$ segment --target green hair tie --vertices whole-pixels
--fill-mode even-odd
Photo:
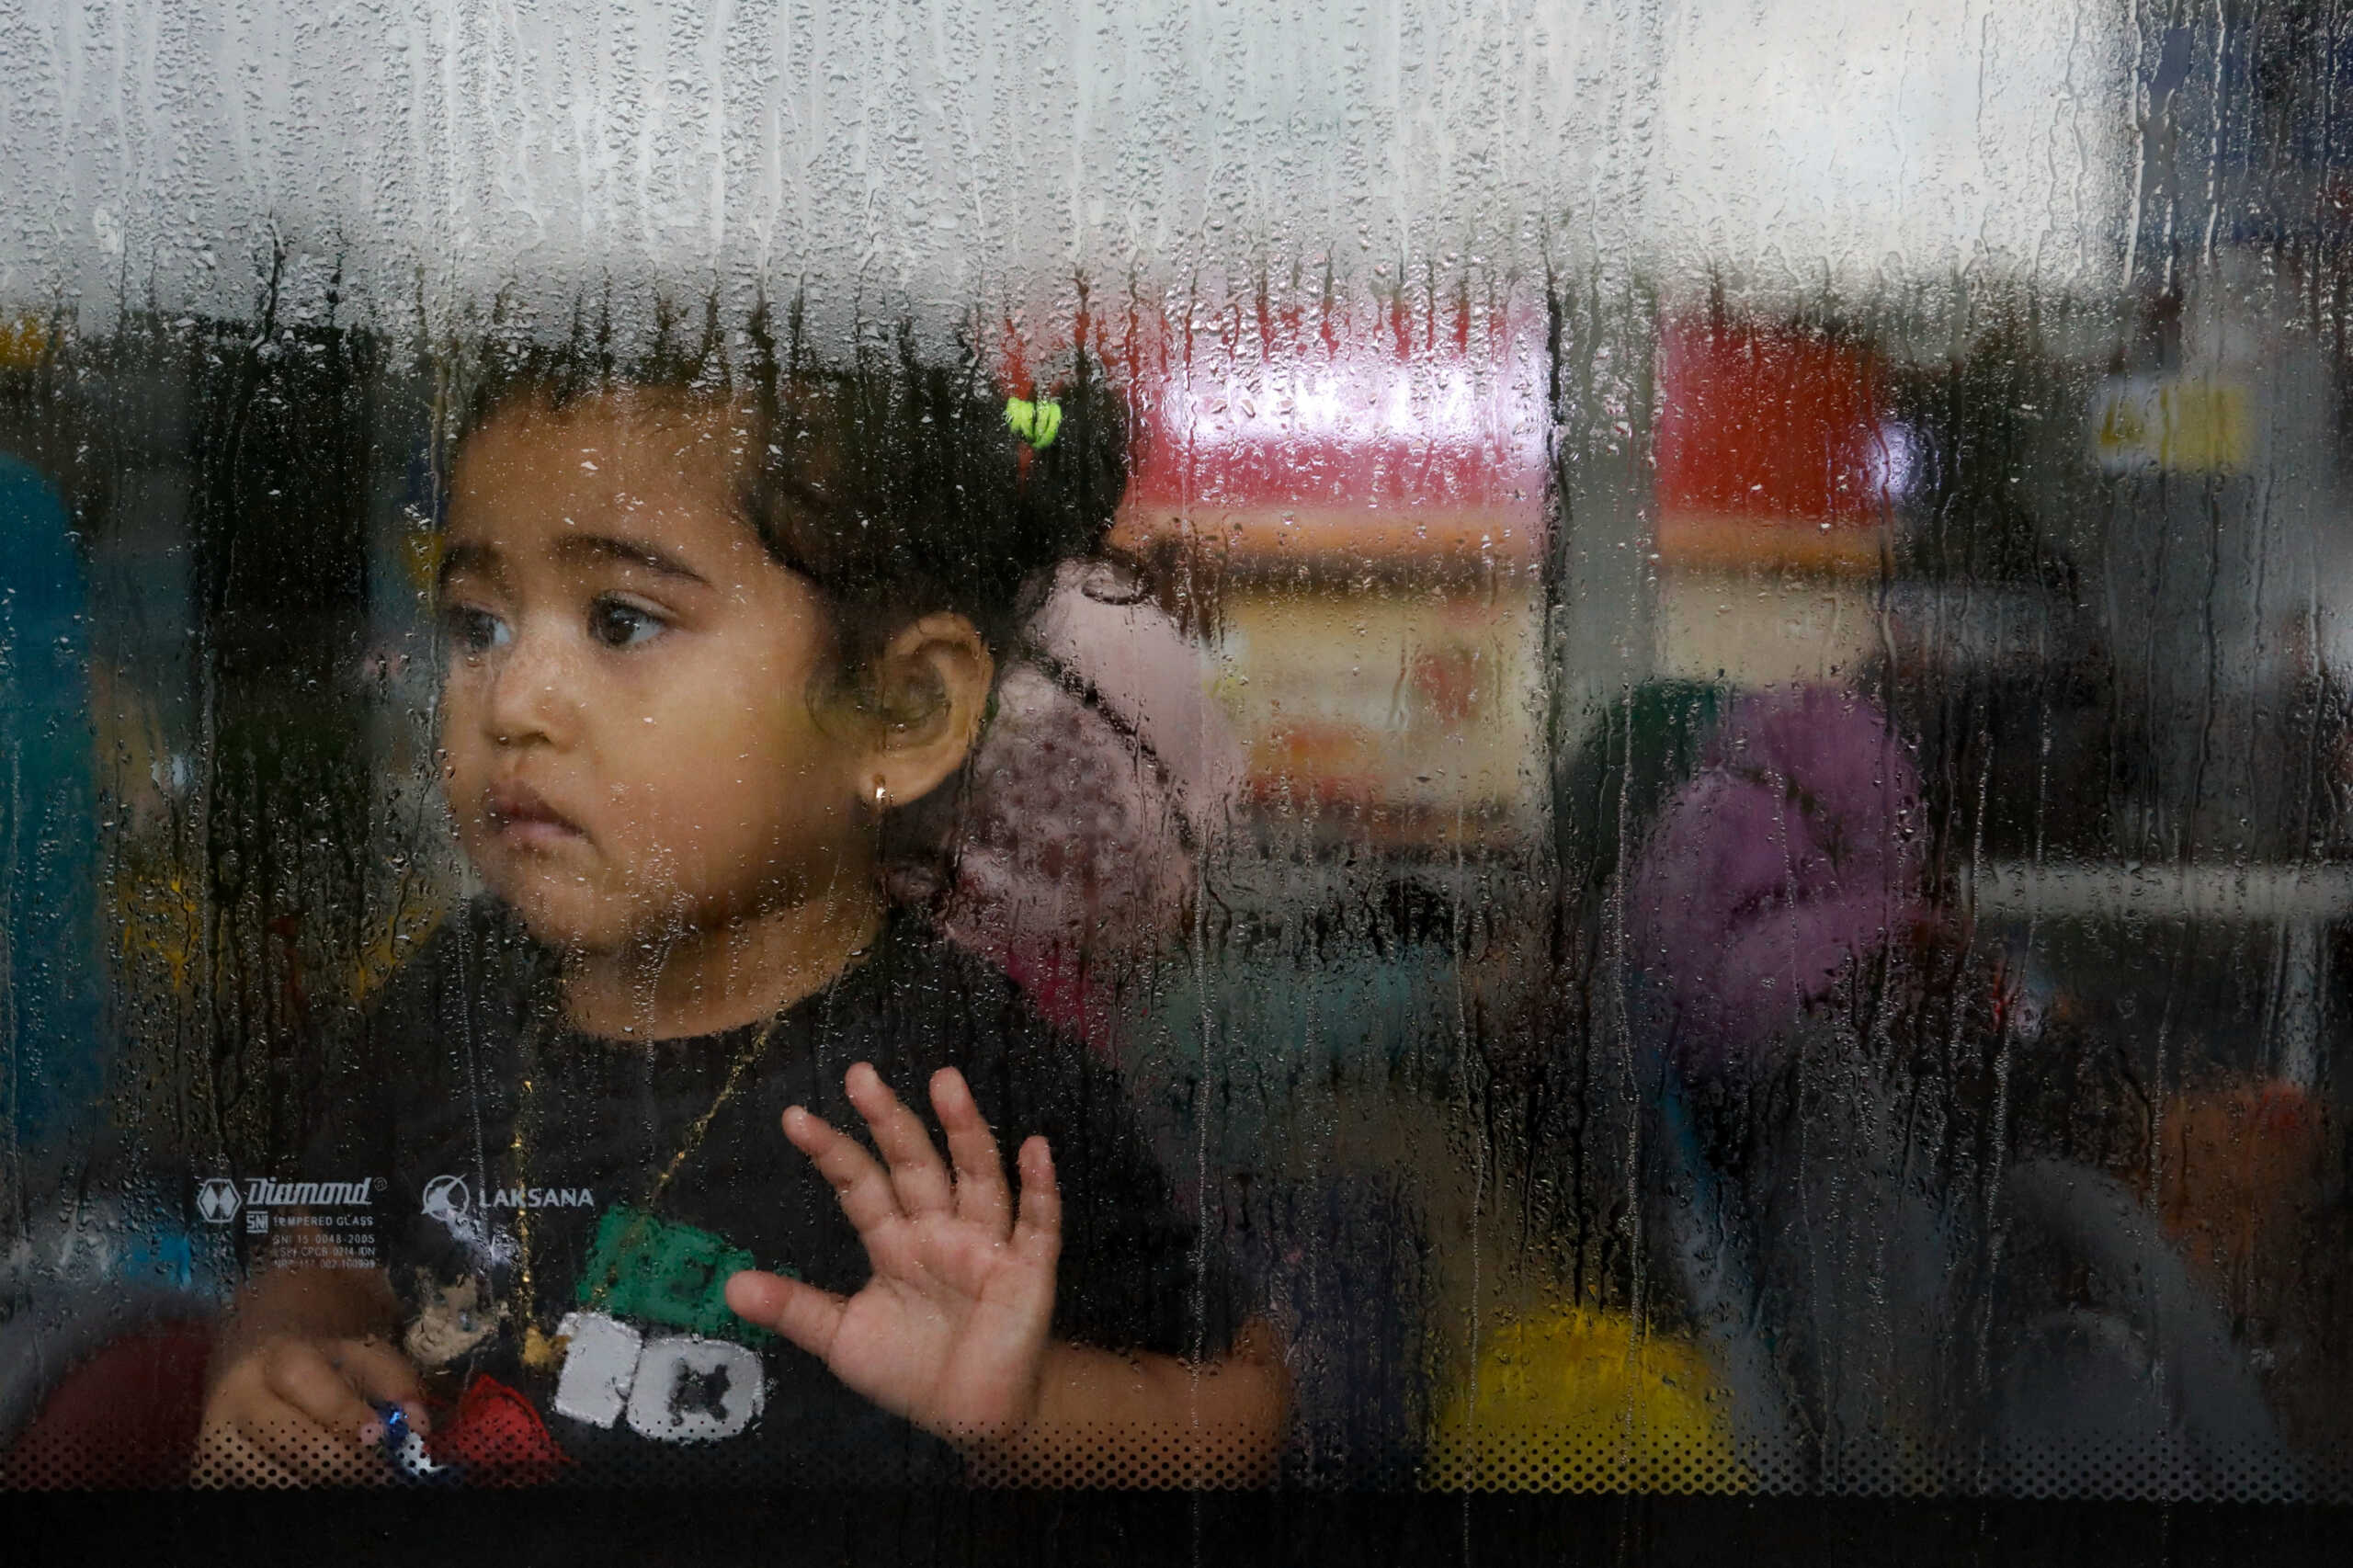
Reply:
[[[1032,402],[1017,398],[1008,398],[1006,406],[1006,419],[1009,428],[1036,449],[1042,449],[1051,445],[1058,433],[1062,418],[1062,409],[1058,403],[1046,398]]]

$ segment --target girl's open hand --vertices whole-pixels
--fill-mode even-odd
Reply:
[[[799,1106],[784,1112],[783,1131],[831,1182],[866,1248],[874,1273],[865,1288],[848,1298],[759,1270],[737,1273],[725,1287],[730,1309],[817,1355],[845,1385],[931,1432],[967,1443],[1010,1439],[1036,1415],[1054,1301],[1061,1233],[1061,1205],[1046,1140],[1033,1136],[1020,1147],[1018,1211],[1007,1188],[998,1147],[960,1073],[944,1068],[930,1082],[931,1103],[946,1133],[953,1171],[943,1162],[922,1123],[863,1062],[845,1075],[847,1095],[867,1123],[883,1160]]]

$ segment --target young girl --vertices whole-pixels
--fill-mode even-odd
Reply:
[[[905,344],[824,366],[798,348],[730,377],[712,359],[614,379],[588,351],[529,355],[476,398],[453,464],[441,579],[448,654],[439,721],[447,796],[465,853],[493,894],[448,924],[402,972],[344,1062],[312,1163],[322,1180],[383,1177],[370,1228],[313,1215],[307,1267],[273,1270],[246,1296],[216,1356],[197,1474],[222,1484],[385,1474],[386,1423],[435,1431],[422,1460],[485,1481],[574,1474],[850,1482],[954,1476],[1108,1484],[1249,1482],[1272,1465],[1287,1391],[1270,1334],[1240,1321],[1233,1290],[1145,1153],[1115,1075],[1040,1022],[1002,974],[950,947],[881,892],[894,811],[956,781],[984,722],[999,658],[1056,562],[1093,547],[1118,501],[1125,457],[1118,401],[1084,358],[1056,401],[1009,403],[974,363],[926,364]]]

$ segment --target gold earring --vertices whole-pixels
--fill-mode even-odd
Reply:
[[[878,815],[887,808],[887,787],[883,780],[878,778],[874,785],[873,810]]]

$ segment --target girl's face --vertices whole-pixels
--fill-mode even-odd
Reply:
[[[448,795],[465,852],[494,891],[517,909],[538,938],[570,950],[608,951],[680,929],[706,929],[835,890],[862,898],[870,869],[859,804],[873,794],[859,747],[820,725],[806,698],[833,647],[828,614],[813,585],[770,557],[732,505],[745,435],[731,410],[653,393],[614,393],[555,411],[528,403],[504,409],[463,445],[455,465],[442,576],[447,654],[440,731]]]

